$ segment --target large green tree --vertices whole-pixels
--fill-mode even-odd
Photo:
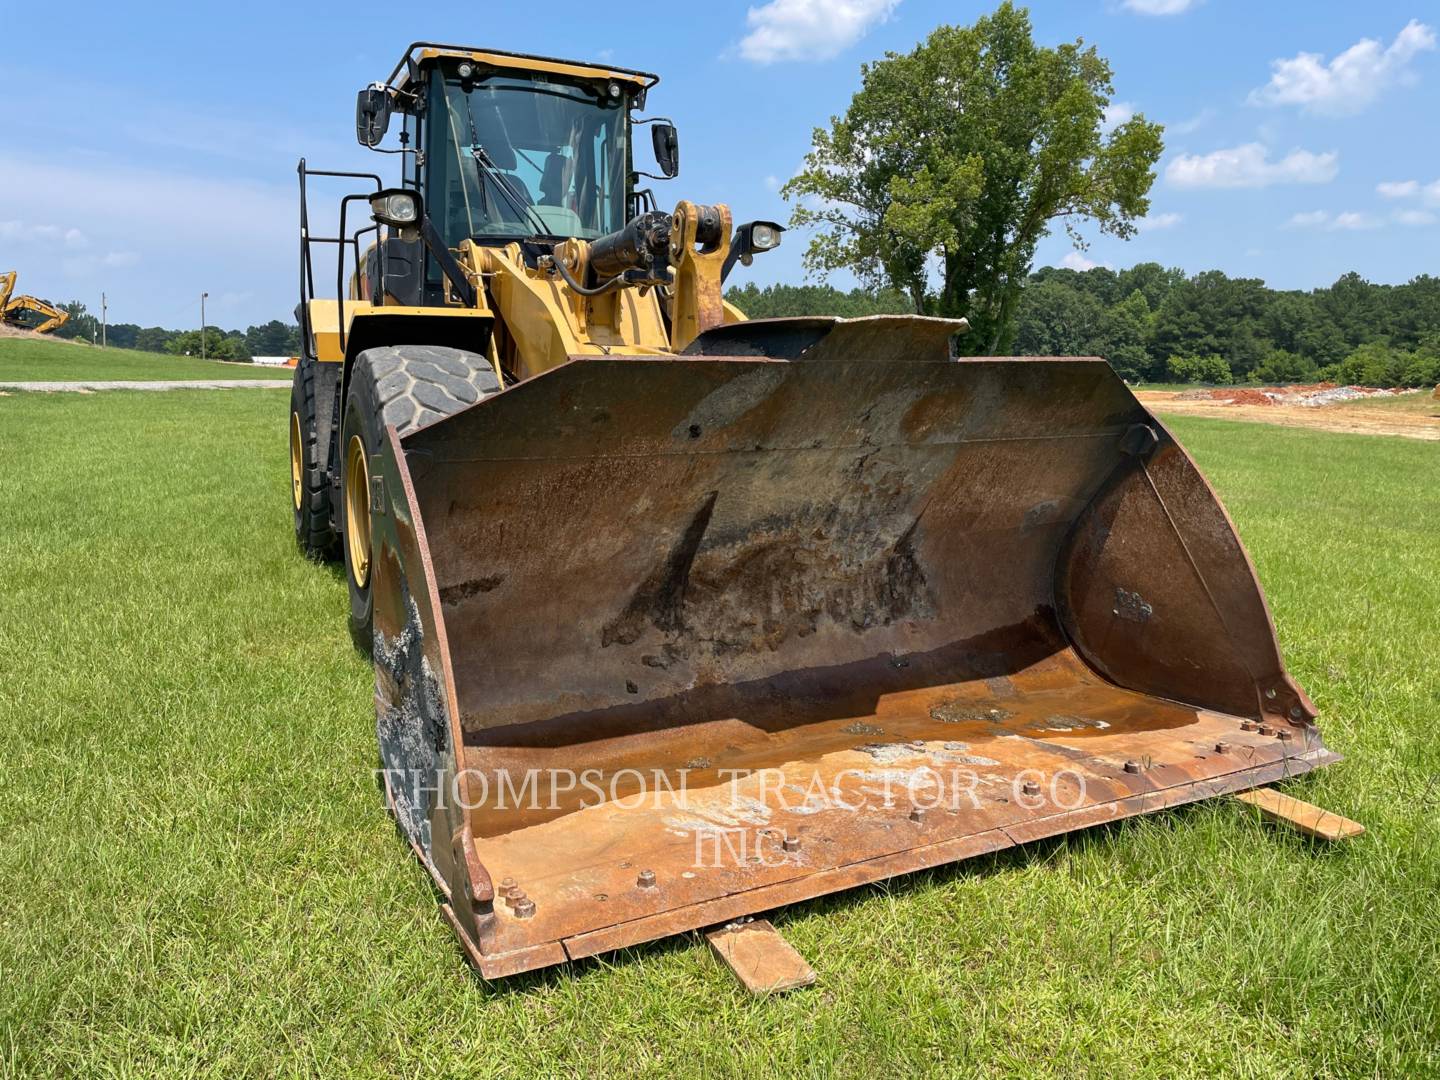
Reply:
[[[862,68],[862,84],[844,116],[815,131],[804,167],[782,190],[797,202],[791,224],[817,227],[805,256],[807,268],[820,274],[850,268],[871,288],[894,287],[909,297],[916,311],[967,317],[973,327],[960,346],[973,353],[1004,351],[1013,339],[1016,310],[1039,241],[1057,221],[1081,244],[1078,227],[1088,219],[1101,232],[1128,239],[1147,210],[1163,129],[1137,114],[1107,132],[1103,114],[1113,94],[1111,66],[1082,40],[1047,49],[1034,43],[1028,12],[1008,2],[970,27],[940,26],[910,54],[892,54]]]

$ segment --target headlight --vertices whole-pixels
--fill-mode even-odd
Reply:
[[[467,62],[462,62],[458,67],[458,74],[463,79],[470,79],[474,73],[474,66]]]
[[[392,189],[375,194],[369,199],[373,217],[377,223],[399,228],[415,225],[420,220],[420,208],[418,195],[414,192],[396,190]]]
[[[613,99],[618,99],[621,94],[621,88],[618,82],[611,81],[608,85],[608,94]]]
[[[756,223],[753,227],[751,233],[751,248],[756,251],[766,251],[778,246],[780,242],[780,231],[768,223]]]

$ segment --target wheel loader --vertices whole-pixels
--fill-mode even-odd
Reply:
[[[357,99],[357,139],[399,166],[400,180],[300,166],[302,339],[289,423],[293,524],[303,552],[344,559],[354,642],[373,657],[380,780],[400,830],[431,875],[464,952],[485,977],[501,977],[736,920],[807,898],[1304,773],[1330,761],[1307,696],[1285,670],[1264,596],[1231,520],[1182,447],[1099,357],[955,357],[962,321],[917,317],[747,319],[721,296],[727,275],[780,243],[775,222],[733,223],[728,207],[681,200],[665,212],[641,181],[676,176],[680,143],[672,122],[642,115],[656,76],[613,66],[420,41]],[[335,228],[311,230],[308,189],[343,184]],[[646,127],[656,164],[640,169]]]

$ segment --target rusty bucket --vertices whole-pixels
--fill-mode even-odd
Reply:
[[[392,431],[375,472],[375,651],[379,737],[388,793],[400,824],[447,898],[444,909],[477,967],[493,977],[583,957],[898,874],[1298,774],[1335,759],[1318,739],[1311,702],[1286,673],[1255,572],[1222,506],[1181,447],[1099,358],[952,358],[948,322],[898,318],[756,322],[719,329],[676,358],[578,358],[402,439]]]

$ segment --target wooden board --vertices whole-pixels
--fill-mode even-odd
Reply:
[[[768,920],[755,920],[744,923],[734,923],[706,932],[706,939],[717,956],[752,994],[764,994],[789,990],[810,985],[816,980],[815,972],[790,944],[785,941]]]
[[[1329,841],[1348,839],[1362,834],[1365,830],[1361,824],[1269,788],[1260,788],[1234,795],[1237,800],[1255,806],[1268,818],[1288,824],[1304,834]]]

